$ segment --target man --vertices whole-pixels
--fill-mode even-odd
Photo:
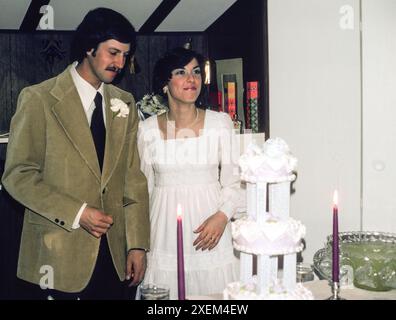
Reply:
[[[145,251],[149,249],[149,227],[147,181],[140,170],[140,162],[136,145],[138,117],[132,95],[115,87],[110,84],[123,68],[127,57],[134,53],[136,34],[134,28],[124,16],[110,9],[98,8],[89,12],[77,29],[72,47],[72,56],[78,60],[56,77],[22,90],[18,100],[17,110],[12,120],[3,183],[8,192],[26,207],[20,249],[17,276],[23,280],[23,291],[28,293],[27,298],[82,299],[121,299],[125,297],[126,285],[134,288],[143,278],[146,265]]]

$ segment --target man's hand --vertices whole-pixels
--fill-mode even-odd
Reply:
[[[138,249],[131,249],[128,254],[127,258],[126,271],[126,280],[128,280],[132,279],[131,284],[130,282],[129,287],[138,285],[143,279],[146,268],[146,253],[144,250]]]
[[[99,238],[108,231],[112,224],[113,224],[113,220],[111,216],[109,216],[102,212],[97,209],[87,206],[84,210],[80,218],[79,224],[86,230],[95,237]]]
[[[211,250],[217,245],[222,235],[227,224],[228,220],[227,216],[223,212],[219,211],[205,220],[193,233],[199,233],[199,235],[195,241],[193,242],[193,246],[196,246],[196,250],[202,249],[203,251],[207,249]]]

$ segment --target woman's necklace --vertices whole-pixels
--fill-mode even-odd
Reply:
[[[196,108],[196,116],[194,120],[188,125],[183,127],[183,128],[178,127],[175,125],[175,121],[171,121],[168,116],[169,112],[168,110],[166,113],[166,121],[170,123],[174,128],[178,130],[183,129],[189,128],[191,127],[198,121],[199,117],[199,110],[200,109]]]

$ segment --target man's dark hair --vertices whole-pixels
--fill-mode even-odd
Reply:
[[[132,24],[121,14],[111,9],[105,8],[97,8],[88,12],[76,30],[74,36],[71,46],[71,61],[77,61],[81,62],[86,56],[86,52],[92,49],[95,51],[100,43],[112,39],[116,40],[122,43],[130,43],[130,54],[133,55],[136,48],[136,31]]]
[[[197,61],[201,69],[202,79],[202,83],[205,77],[204,72],[204,57],[200,54],[192,50],[181,47],[177,47],[165,53],[156,63],[154,67],[153,74],[153,92],[161,97],[166,98],[166,96],[163,91],[164,86],[166,86],[172,77],[172,71],[179,68],[184,68],[188,64],[195,58]],[[201,88],[201,92],[196,102],[196,106],[204,107],[205,95],[203,88]]]

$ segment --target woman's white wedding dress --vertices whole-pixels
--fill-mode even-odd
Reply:
[[[143,283],[164,284],[170,286],[170,299],[178,299],[177,281],[177,204],[181,204],[182,212],[186,296],[221,293],[228,282],[239,280],[239,264],[233,249],[229,222],[217,246],[209,251],[196,250],[193,244],[198,235],[193,232],[210,216],[220,210],[230,218],[236,211],[243,210],[245,197],[240,186],[238,163],[239,155],[239,148],[235,148],[235,136],[232,122],[228,114],[205,110],[204,129],[199,137],[164,140],[161,136],[156,115],[139,123],[138,144],[142,169],[148,180],[150,199],[151,245],[147,257],[147,269]]]

